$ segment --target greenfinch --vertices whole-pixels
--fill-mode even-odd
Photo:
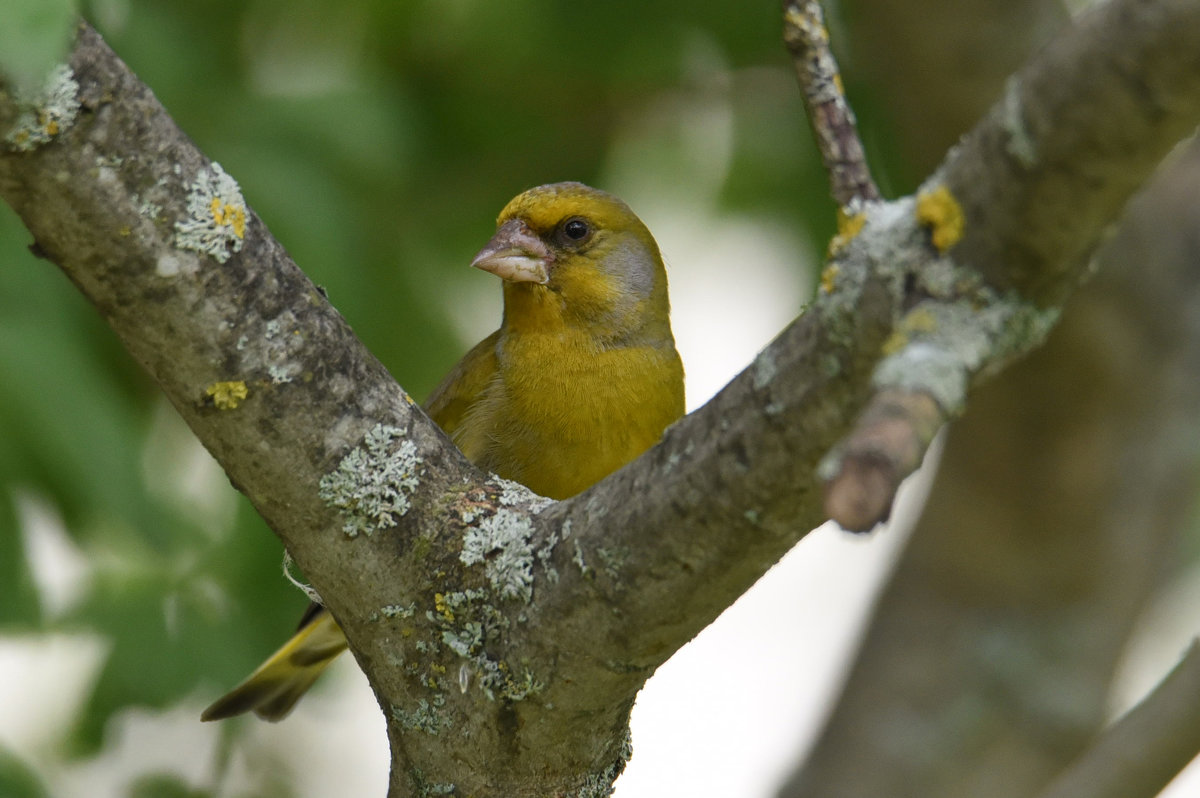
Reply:
[[[519,481],[540,495],[560,500],[575,495],[638,456],[660,439],[666,427],[684,413],[683,370],[670,327],[667,279],[660,252],[649,231],[624,202],[607,193],[578,183],[566,182],[534,187],[511,200],[498,217],[497,231],[470,264],[503,279],[504,314],[500,328],[469,351],[433,392],[423,407],[474,463],[506,479]],[[282,720],[328,664],[348,646],[342,632],[328,611],[315,602],[303,616],[298,632],[249,677],[203,712],[202,720],[215,720],[251,711],[270,721]]]

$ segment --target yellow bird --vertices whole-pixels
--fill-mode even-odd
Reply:
[[[661,438],[664,430],[684,413],[683,371],[670,327],[667,278],[659,250],[649,231],[624,202],[607,193],[575,182],[538,186],[515,197],[500,213],[497,232],[472,261],[472,265],[503,278],[504,313],[500,328],[469,351],[433,392],[424,408],[474,463],[549,498],[563,499],[580,492],[638,456]],[[249,677],[203,712],[202,720],[216,720],[252,710],[266,720],[281,720],[330,662],[348,646],[342,632],[326,609],[313,603],[303,617],[298,632]]]

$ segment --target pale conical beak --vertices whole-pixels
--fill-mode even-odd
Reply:
[[[549,281],[549,267],[553,257],[546,245],[528,226],[525,222],[518,219],[511,219],[500,226],[496,233],[471,262],[472,266],[494,274],[502,279],[514,282],[529,282],[544,284]]]

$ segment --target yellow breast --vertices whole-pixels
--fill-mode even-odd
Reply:
[[[501,336],[497,345],[497,373],[454,437],[470,460],[506,478],[522,482],[537,493],[556,499],[576,494],[638,456],[660,439],[665,428],[683,414],[682,367],[673,346],[661,347],[641,346],[597,350],[589,336],[560,329],[557,333]]]

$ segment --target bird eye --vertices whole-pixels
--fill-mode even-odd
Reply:
[[[592,231],[590,224],[582,218],[574,217],[563,223],[562,228],[563,233],[567,239],[576,242],[580,242],[589,236]]]

